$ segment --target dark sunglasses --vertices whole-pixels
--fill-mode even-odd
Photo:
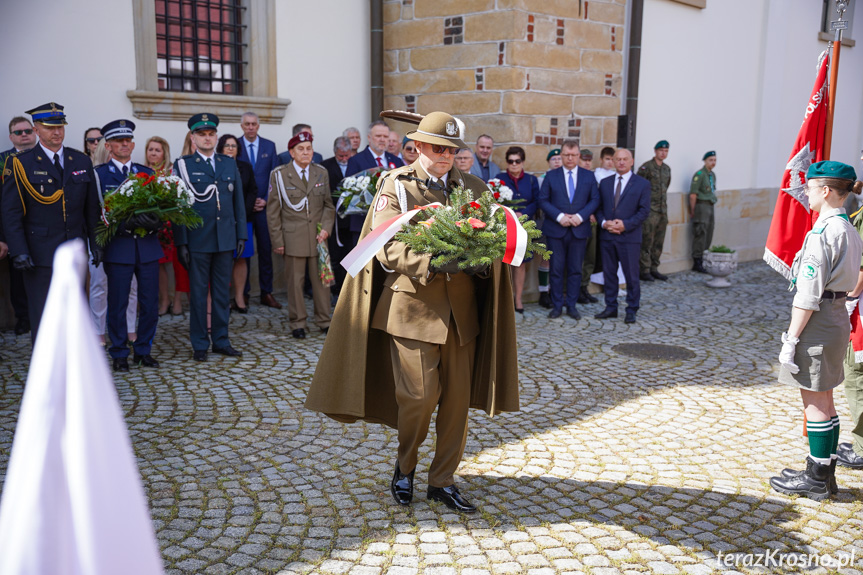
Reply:
[[[431,144],[432,151],[436,154],[441,155],[446,154],[444,153],[455,154],[456,148],[440,145]]]
[[[103,138],[101,137],[97,137],[99,138],[86,138],[86,142],[89,144],[94,144],[100,142]]]
[[[28,135],[32,134],[35,131],[31,128],[32,129],[15,130],[11,132],[13,134],[17,136]]]
[[[516,159],[508,159],[506,160],[508,164],[515,165],[521,164],[524,161],[516,157]]]

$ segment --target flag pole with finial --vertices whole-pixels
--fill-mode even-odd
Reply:
[[[830,22],[830,29],[835,32],[829,63],[830,68],[827,115],[825,129],[825,137],[823,151],[823,160],[830,160],[833,127],[833,123],[837,90],[836,90],[838,75],[840,53],[842,37],[842,31],[848,28],[848,21],[843,19],[843,15],[847,8],[848,0],[838,0],[836,3],[836,9],[839,14],[839,19]]]

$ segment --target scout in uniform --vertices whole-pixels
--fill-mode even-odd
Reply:
[[[313,155],[312,134],[306,131],[301,131],[290,139],[288,147],[292,159],[290,163],[278,167],[271,173],[267,205],[267,222],[274,253],[283,256],[289,298],[289,324],[293,337],[299,339],[305,338],[307,313],[303,295],[303,289],[307,265],[312,288],[315,319],[315,324],[327,333],[331,318],[331,298],[329,288],[323,285],[319,277],[317,244],[327,240],[334,224],[335,210],[331,195],[327,170],[320,165],[311,163]]]
[[[703,155],[704,168],[696,172],[691,183],[689,197],[689,214],[693,224],[693,242],[692,246],[693,270],[700,273],[707,273],[703,266],[703,254],[711,245],[714,228],[714,204],[718,201],[715,194],[716,188],[716,176],[714,170],[716,163],[716,151],[708,151]]]
[[[518,410],[518,397],[515,326],[509,270],[499,262],[485,270],[458,271],[458,267],[433,268],[430,254],[418,254],[393,239],[354,277],[345,282],[305,405],[340,421],[351,422],[360,419],[386,424],[398,430],[398,455],[389,489],[399,505],[411,504],[418,449],[426,437],[432,413],[438,408],[436,423],[437,439],[435,456],[429,469],[427,497],[462,513],[476,510],[458,491],[453,476],[465,450],[468,407],[480,407],[490,414]],[[487,189],[485,182],[452,166],[456,149],[464,147],[455,118],[441,111],[426,115],[408,137],[415,141],[420,155],[413,164],[392,170],[382,180],[372,208],[364,223],[362,236],[398,214],[433,202],[448,203],[450,191],[457,186],[479,193]]]
[[[195,153],[181,157],[175,164],[175,170],[185,181],[194,195],[194,208],[204,221],[200,227],[188,229],[182,225],[174,227],[174,238],[179,261],[189,271],[190,291],[190,335],[196,361],[206,361],[211,338],[213,352],[229,356],[242,356],[230,344],[228,336],[229,304],[229,290],[233,261],[233,252],[243,254],[247,235],[245,211],[241,180],[235,159],[216,152],[218,117],[213,114],[201,113],[191,117],[187,123],[197,149]],[[210,337],[207,326],[207,300],[208,288],[212,296],[212,319]]]
[[[809,452],[804,471],[785,469],[780,475],[770,479],[771,486],[781,493],[798,495],[820,501],[838,492],[835,475],[839,434],[839,421],[833,399],[833,391],[844,379],[843,366],[851,330],[846,305],[847,293],[856,289],[863,255],[863,241],[852,225],[842,206],[849,192],[863,188],[851,166],[834,161],[822,161],[811,165],[806,172],[809,207],[820,214],[792,265],[792,285],[797,291],[793,299],[790,324],[781,341],[779,381],[799,388],[806,415]]]
[[[655,156],[640,166],[636,174],[650,181],[651,189],[650,214],[642,227],[642,241],[640,261],[640,279],[644,281],[667,281],[668,277],[658,271],[668,222],[667,205],[667,192],[671,179],[671,169],[665,162],[669,149],[669,142],[661,139],[655,146],[654,150]]]
[[[52,102],[28,111],[40,140],[36,146],[9,158],[4,168],[2,208],[3,227],[14,267],[23,271],[31,329],[31,338],[35,341],[51,279],[54,253],[59,245],[71,239],[80,238],[88,240],[95,266],[102,261],[102,249],[96,245],[95,232],[100,212],[96,182],[91,161],[84,153],[64,146],[66,119],[63,106]]]
[[[134,328],[127,325],[127,314],[133,277],[137,280],[140,313],[136,339],[133,344],[134,352],[133,363],[147,367],[159,367],[150,354],[158,320],[158,260],[165,255],[156,233],[163,225],[160,219],[151,213],[132,217],[121,225],[118,232],[104,248],[104,267],[107,280],[107,332],[110,340],[109,353],[113,360],[113,370],[125,372],[129,371],[128,358],[130,352],[127,339],[128,330]],[[128,120],[120,119],[107,124],[100,130],[113,157],[110,161],[95,168],[101,198],[118,187],[128,178],[140,173],[149,175],[154,172],[149,168],[131,161],[131,155],[135,147],[133,140],[135,124]],[[139,228],[149,231],[145,237],[139,237],[133,230]]]

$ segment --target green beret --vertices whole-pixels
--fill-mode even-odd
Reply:
[[[709,151],[705,153],[702,159],[704,161],[710,157],[712,157],[716,156],[716,152],[714,151]]]
[[[822,161],[813,164],[807,169],[806,176],[807,179],[823,178],[836,178],[856,181],[857,177],[853,167],[844,163],[833,161]]]
[[[584,149],[580,151],[580,157],[584,159],[592,159],[593,157],[593,152],[588,149]]]
[[[670,147],[668,141],[666,140],[661,140],[655,144],[654,150],[655,149],[666,148],[666,149]]]
[[[561,153],[561,149],[557,148],[550,151],[547,156],[547,161],[550,161],[551,158],[555,156],[559,156]]]

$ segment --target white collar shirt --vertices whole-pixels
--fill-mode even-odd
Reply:
[[[39,141],[39,146],[41,147],[48,158],[48,160],[53,163],[55,152],[48,149]],[[62,147],[55,153],[59,155],[59,159],[61,167],[65,168],[64,155],[64,147],[60,146]]]

